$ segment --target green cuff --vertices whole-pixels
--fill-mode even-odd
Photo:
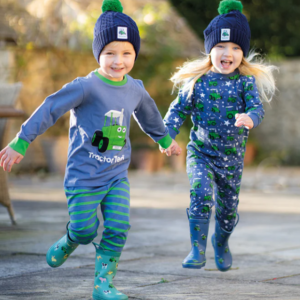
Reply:
[[[29,143],[22,139],[17,137],[16,137],[7,145],[17,152],[24,156],[25,156],[26,151],[29,145]]]
[[[172,141],[172,139],[169,134],[157,142],[162,148],[166,149],[171,145]]]

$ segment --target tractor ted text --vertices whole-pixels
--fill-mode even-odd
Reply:
[[[125,158],[123,154],[121,157],[117,156],[115,156],[112,158],[104,156],[97,155],[92,152],[89,152],[89,158],[92,158],[97,160],[101,162],[111,163],[109,164],[111,164],[120,162],[124,160]]]

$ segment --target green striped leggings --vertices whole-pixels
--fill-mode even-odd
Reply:
[[[89,244],[97,235],[97,230],[100,222],[97,216],[97,210],[99,203],[100,205],[104,221],[104,229],[100,245],[105,249],[113,251],[121,252],[125,244],[130,226],[129,220],[130,200],[129,182],[127,178],[123,178],[105,186],[94,188],[83,188],[79,189],[73,188],[65,188],[65,192],[67,197],[70,220],[69,227],[68,226],[70,238],[74,241],[80,244]]]

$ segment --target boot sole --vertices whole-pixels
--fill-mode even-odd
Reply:
[[[108,298],[106,297],[104,298],[94,294],[95,293],[93,293],[92,297],[93,295],[93,300],[105,300],[109,299],[113,300],[113,298]],[[127,297],[120,298],[116,298],[114,299],[123,300],[128,300],[128,296],[124,295],[125,296]]]
[[[203,263],[198,265],[192,264],[183,264],[182,262],[182,267],[184,268],[199,269],[200,269],[205,266],[206,262],[206,261]]]

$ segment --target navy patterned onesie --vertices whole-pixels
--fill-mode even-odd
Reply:
[[[241,76],[237,70],[230,74],[224,74],[209,72],[201,77],[195,85],[192,97],[187,98],[187,93],[179,92],[178,96],[172,103],[164,121],[173,140],[179,132],[180,127],[188,115],[191,115],[193,126],[190,133],[190,141],[187,147],[187,172],[191,186],[190,193],[190,217],[197,219],[202,218],[208,218],[213,204],[213,194],[215,190],[216,217],[222,228],[229,231],[233,228],[236,217],[240,187],[243,169],[243,163],[246,143],[250,131],[244,127],[235,127],[235,113],[246,113],[254,121],[254,127],[258,126],[264,117],[264,111],[253,76]]]

